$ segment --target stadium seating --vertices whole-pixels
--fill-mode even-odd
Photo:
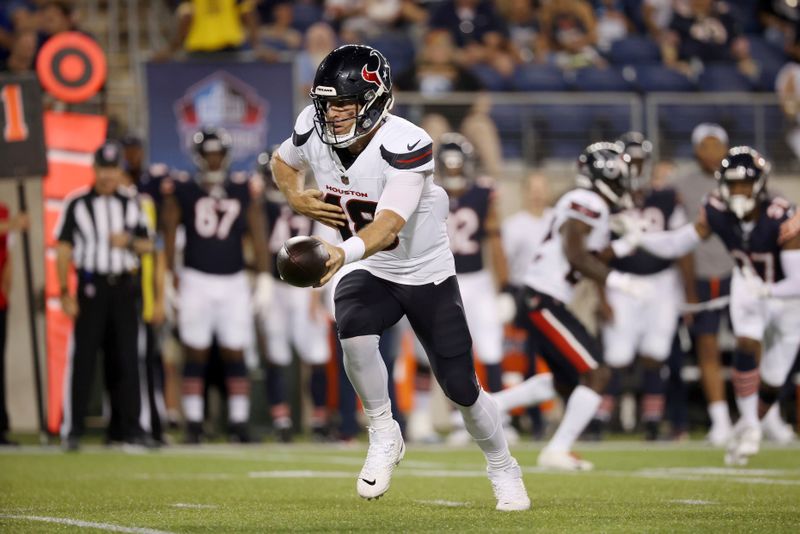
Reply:
[[[402,73],[411,67],[415,58],[415,48],[413,42],[408,34],[399,32],[391,32],[373,38],[368,40],[367,44],[381,51],[389,62],[394,73]]]
[[[601,68],[587,67],[576,71],[574,84],[576,89],[582,91],[594,92],[595,91],[629,91],[634,88],[629,81],[624,78],[621,68],[613,67]]]
[[[754,83],[741,73],[735,64],[729,63],[713,63],[705,65],[703,71],[699,77],[698,82],[698,86],[701,91],[708,92],[720,92],[751,91],[754,87]]]
[[[691,91],[695,90],[695,84],[686,76],[674,69],[667,67],[660,63],[638,65],[635,67],[636,77],[636,86],[641,91],[645,92],[672,91],[676,92]]]
[[[481,82],[484,88],[490,91],[507,91],[511,90],[512,86],[511,80],[503,77],[499,74],[494,69],[487,65],[483,64],[479,64],[472,67],[471,71]]]
[[[300,32],[304,32],[313,24],[323,19],[322,7],[312,2],[293,2],[293,17],[292,26]]]
[[[514,74],[512,83],[515,89],[521,91],[562,91],[568,89],[568,85],[561,70],[554,66],[550,65],[524,64],[518,67]]]
[[[623,65],[660,62],[661,58],[660,48],[650,37],[634,35],[613,42],[610,50],[608,54],[608,58],[612,64]]]

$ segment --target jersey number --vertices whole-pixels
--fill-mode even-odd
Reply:
[[[280,250],[286,240],[294,236],[311,234],[311,220],[303,216],[295,214],[288,206],[282,206],[280,216],[275,222],[271,230],[270,241],[270,248],[271,252],[276,253]]]
[[[351,199],[347,201],[344,206],[341,206],[341,195],[325,194],[324,202],[341,207],[347,215],[349,220],[352,221],[353,228],[348,224],[339,228],[340,234],[343,240],[347,240],[374,220],[377,203],[375,202],[357,199]],[[392,250],[398,246],[399,242],[399,238],[395,238],[393,242],[383,250]]]
[[[235,199],[216,199],[209,197],[203,197],[196,202],[195,209],[195,228],[198,235],[204,238],[215,238],[223,240],[227,237],[241,209],[240,202]]]
[[[454,254],[465,255],[471,255],[480,252],[480,243],[474,237],[480,227],[480,222],[477,213],[472,208],[461,208],[450,214],[447,220],[447,224],[451,250]]]
[[[748,268],[755,272],[767,283],[775,283],[775,267],[774,256],[770,253],[751,253],[747,254],[740,250],[733,250],[732,254],[741,268]]]
[[[10,84],[3,87],[0,93],[0,99],[2,99],[3,109],[6,120],[3,131],[3,137],[6,142],[19,142],[28,139],[28,128],[25,120],[21,86],[17,84]]]

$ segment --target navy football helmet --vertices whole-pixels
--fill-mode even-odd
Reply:
[[[475,175],[475,158],[473,146],[465,137],[457,133],[446,133],[440,137],[436,158],[436,167],[442,187],[449,191],[458,191],[466,189],[473,182]]]
[[[739,219],[743,219],[753,211],[759,202],[767,197],[766,184],[771,167],[769,162],[756,150],[747,146],[738,146],[730,149],[715,174],[717,181],[720,196],[730,211],[736,215]],[[752,185],[748,193],[741,192],[739,187],[734,184],[747,183]]]
[[[632,204],[630,193],[630,169],[631,157],[625,152],[621,143],[597,142],[587,146],[578,158],[578,175],[575,181],[579,187],[592,189],[608,200],[611,205],[620,208],[630,208]]]
[[[388,61],[377,49],[364,45],[344,45],[332,51],[320,64],[317,70],[310,95],[315,109],[315,130],[324,143],[340,148],[349,146],[358,139],[372,132],[383,120],[393,104],[391,70]],[[347,131],[337,133],[335,124],[352,119],[348,118],[331,120],[328,115],[329,106],[338,104],[345,105],[353,103],[357,105],[355,120]]]
[[[221,183],[225,179],[231,160],[232,139],[229,133],[221,128],[205,127],[194,133],[191,140],[192,158],[200,173],[201,180],[213,183]],[[215,158],[212,154],[219,154],[219,158]]]

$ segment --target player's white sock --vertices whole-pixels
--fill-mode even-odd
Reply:
[[[712,402],[708,406],[708,411],[711,421],[712,427],[716,427],[721,424],[725,428],[730,428],[731,424],[731,420],[728,405],[725,400]]]
[[[501,412],[505,413],[517,407],[527,407],[536,405],[551,399],[555,396],[555,391],[553,385],[553,377],[551,373],[544,373],[532,376],[523,382],[514,386],[492,394]]]
[[[203,420],[203,413],[204,409],[203,398],[201,395],[191,394],[184,394],[182,397],[182,403],[184,418],[189,422],[198,422]]]
[[[574,389],[567,402],[563,418],[556,432],[544,449],[548,451],[570,451],[573,444],[594,416],[602,399],[601,395],[583,385],[579,385]]]
[[[250,408],[250,400],[249,396],[243,395],[230,395],[228,399],[228,416],[229,422],[233,424],[247,422],[249,418]]]
[[[354,337],[340,340],[344,354],[344,368],[349,379],[360,399],[372,427],[379,431],[394,429],[388,392],[388,373],[378,349],[379,335],[355,336]]]
[[[462,415],[467,430],[481,449],[486,457],[489,469],[494,470],[499,470],[511,467],[514,461],[510,454],[507,441],[504,433],[499,409],[493,398],[481,389],[478,398],[474,404],[470,406],[457,405]]]
[[[748,426],[756,426],[759,424],[758,411],[758,393],[753,394],[742,397],[736,396],[736,403],[740,414],[740,419]]]

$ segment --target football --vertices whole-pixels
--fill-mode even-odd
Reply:
[[[304,236],[297,236],[286,241],[281,248],[277,256],[277,266],[281,279],[291,285],[298,287],[308,287],[317,283],[326,271],[325,264],[329,256],[323,243],[316,238]]]

